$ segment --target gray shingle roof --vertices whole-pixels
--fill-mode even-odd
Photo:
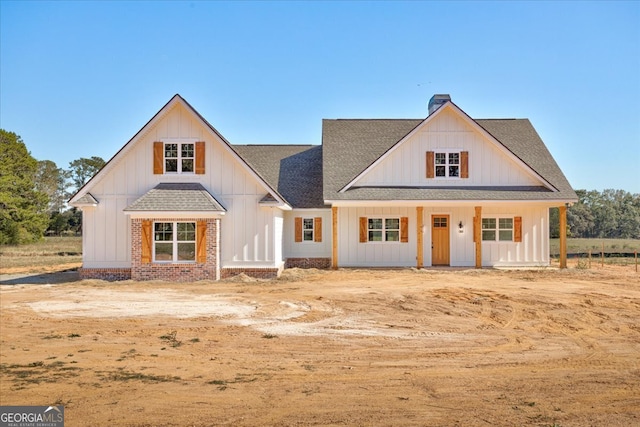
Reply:
[[[558,190],[557,198],[573,198],[577,200],[577,196],[560,168],[528,119],[477,119],[476,122],[499,141],[508,149]]]
[[[578,199],[564,175],[528,119],[479,119],[475,121],[508,149],[512,153],[559,191],[552,191],[543,186],[461,187],[457,188],[432,186],[418,187],[353,187],[343,193],[338,193],[341,189],[421,123],[423,119],[324,119],[323,123],[322,146],[298,145],[235,145],[231,147],[295,208],[324,208],[324,200],[571,200]]]
[[[272,187],[294,208],[325,208],[322,193],[322,146],[315,145],[233,145],[234,150]]]
[[[226,210],[200,183],[160,183],[123,210],[129,212],[225,212]]]
[[[324,200],[352,199],[345,194],[339,194],[338,191],[381,156],[396,143],[423,121],[421,120],[383,119],[372,120],[362,119],[340,119],[334,120],[324,119],[322,130],[323,158],[324,180]]]
[[[353,187],[347,191],[349,199],[358,200],[431,200],[435,201],[458,200],[557,200],[557,194],[542,186],[477,186],[475,187],[358,187]]]
[[[338,193],[341,189],[423,121],[419,119],[359,120],[337,119],[339,120],[323,120],[324,199],[330,200],[578,200],[576,195],[562,172],[531,124],[528,119],[492,119],[475,121],[515,155],[558,190],[551,191],[544,187],[462,187],[458,188],[432,187],[366,187],[352,188],[343,193]]]

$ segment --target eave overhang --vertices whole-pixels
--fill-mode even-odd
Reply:
[[[400,146],[446,110],[452,111],[460,117],[476,131],[488,140],[493,142],[504,154],[517,164],[532,177],[542,183],[542,185],[551,191],[558,191],[558,189],[505,146],[505,145],[485,129],[455,104],[451,101],[447,101],[394,144],[384,153],[347,183],[338,192],[343,193],[348,191],[356,186],[358,181],[370,171],[383,161]]]

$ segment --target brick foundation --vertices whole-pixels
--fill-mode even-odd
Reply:
[[[308,268],[327,269],[331,267],[331,258],[287,258],[286,261],[285,268],[300,268],[304,269]]]
[[[96,279],[108,281],[118,281],[127,280],[131,279],[131,268],[79,268],[79,276],[81,280],[90,279]]]
[[[131,260],[131,279],[140,281],[147,280],[163,280],[177,282],[190,282],[202,280],[217,280],[218,234],[220,219],[216,218],[206,218],[207,227],[206,232],[207,257],[205,263],[159,263],[149,262],[145,263],[141,262],[142,250],[142,218],[136,218],[131,220],[131,243],[132,249]],[[190,221],[197,222],[198,219],[163,219],[161,221]]]

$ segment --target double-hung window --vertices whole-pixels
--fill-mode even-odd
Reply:
[[[322,217],[295,217],[294,222],[294,239],[296,243],[305,242],[322,242]]]
[[[514,221],[512,217],[498,217],[496,218],[482,218],[482,241],[514,241]]]
[[[196,222],[154,222],[153,260],[156,262],[196,262]]]
[[[360,233],[359,240],[361,243],[372,242],[395,242],[408,243],[408,217],[360,217]]]
[[[314,218],[303,218],[302,222],[303,224],[303,241],[307,241],[312,242],[314,241]]]
[[[164,157],[165,173],[194,173],[195,152],[194,143],[164,143]]]
[[[368,218],[368,241],[373,242],[395,242],[399,241],[400,233],[400,218]]]

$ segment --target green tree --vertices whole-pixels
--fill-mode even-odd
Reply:
[[[81,232],[82,217],[82,213],[75,208],[71,208],[62,212],[54,212],[51,214],[47,231],[48,234],[60,235],[68,233],[76,234]]]
[[[23,141],[17,134],[0,129],[0,244],[16,244],[36,241],[41,238],[48,224],[47,206],[48,200],[46,194],[36,189],[35,182],[37,167],[37,160],[32,157]]]
[[[48,160],[38,161],[38,166],[35,179],[36,189],[46,194],[49,199],[48,209],[51,214],[62,211],[65,207],[67,195],[66,186],[65,171],[57,167],[55,162]]]
[[[576,190],[579,201],[568,209],[567,216],[568,223],[573,237],[595,238],[640,238],[640,195],[627,192],[623,190],[607,189],[601,192],[597,191]]]
[[[101,157],[94,156],[90,158],[80,158],[69,163],[68,177],[76,191],[78,190],[92,177],[104,166],[105,162]]]

